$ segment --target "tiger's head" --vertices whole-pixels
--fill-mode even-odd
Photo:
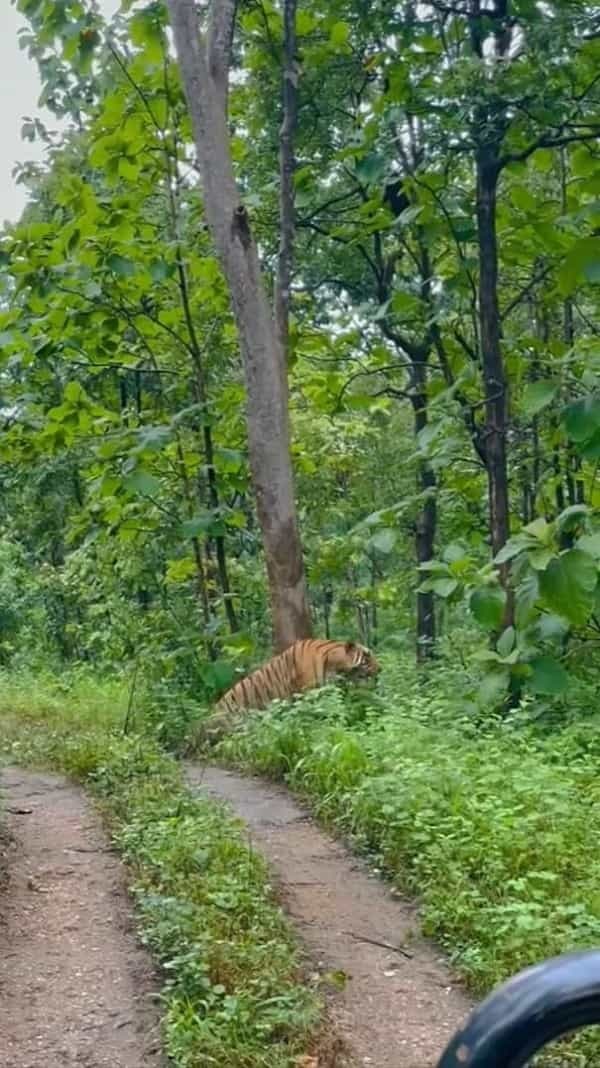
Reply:
[[[349,663],[347,669],[351,673],[361,677],[372,677],[377,675],[380,671],[380,665],[369,649],[359,643],[349,642],[345,642],[345,653],[349,659]]]

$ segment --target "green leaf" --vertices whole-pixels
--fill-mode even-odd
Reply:
[[[471,595],[469,604],[470,610],[476,620],[487,629],[496,630],[501,626],[506,604],[506,593],[501,587],[493,586],[473,591]]]
[[[583,458],[592,461],[600,460],[600,431],[597,431],[593,436],[582,444],[578,445],[577,447]]]
[[[576,443],[586,441],[600,430],[600,394],[592,394],[573,403],[566,408],[563,414],[563,419],[566,431],[570,439]]]
[[[373,535],[369,540],[369,546],[379,552],[386,555],[392,552],[396,543],[397,535],[395,531],[389,528],[384,528]]]
[[[497,651],[502,658],[506,658],[510,656],[515,646],[516,636],[516,632],[514,626],[508,626],[503,632],[497,642],[496,647]]]
[[[220,471],[229,473],[238,472],[240,468],[245,462],[245,456],[240,450],[223,447],[218,447],[215,451],[215,460]]]
[[[456,563],[467,559],[468,555],[464,547],[459,543],[450,543],[444,550],[442,554],[443,560],[449,563]]]
[[[529,550],[527,554],[527,558],[532,568],[538,571],[542,571],[546,569],[551,560],[555,557],[555,553],[551,548],[541,547]]]
[[[67,383],[64,389],[64,399],[72,405],[78,405],[85,397],[85,393],[80,383],[75,381],[72,381]]]
[[[560,530],[571,530],[577,527],[585,517],[590,516],[590,508],[584,504],[576,504],[568,507],[561,512],[557,518],[556,523]]]
[[[350,34],[350,26],[346,23],[342,21],[335,22],[330,30],[330,43],[336,47],[341,47],[347,45]]]
[[[525,388],[523,397],[522,406],[524,413],[529,416],[534,416],[546,407],[555,398],[558,388],[558,384],[549,379],[529,383]]]
[[[154,282],[161,282],[167,279],[172,272],[171,266],[164,260],[154,260],[150,263],[149,270],[150,274]]]
[[[181,525],[181,529],[183,537],[188,538],[192,538],[209,532],[215,520],[212,512],[204,512],[196,515],[185,521]]]
[[[135,14],[130,23],[130,32],[132,41],[143,50],[145,56],[152,64],[160,64],[163,58],[162,40],[160,26],[156,17],[157,5],[152,3],[150,7]]]
[[[188,557],[169,561],[166,572],[166,581],[174,583],[187,581],[191,577],[196,574],[197,566],[193,558]]]
[[[138,493],[145,496],[154,494],[160,487],[160,480],[146,470],[142,469],[136,469],[124,479],[124,486],[128,492]]]
[[[300,36],[306,36],[314,30],[318,24],[318,21],[312,13],[301,10],[297,12],[296,26],[297,34]]]
[[[523,528],[523,533],[527,534],[545,544],[547,543],[551,532],[549,525],[544,517],[538,517]]]
[[[596,560],[600,559],[600,532],[588,535],[584,535],[578,539],[577,548],[593,556]]]
[[[561,694],[567,690],[569,683],[569,677],[559,662],[549,656],[542,656],[530,661],[531,674],[528,679],[528,687],[537,694],[553,696]]]
[[[559,286],[562,294],[567,295],[572,292],[580,281],[596,282],[600,281],[600,237],[585,237],[577,240],[567,255],[558,273]]]
[[[356,172],[359,179],[369,184],[379,179],[383,173],[385,166],[385,162],[383,158],[375,153],[371,153],[356,161]]]
[[[140,175],[140,166],[123,156],[119,161],[118,166],[118,172],[120,177],[127,181],[134,182],[138,180]]]
[[[525,186],[514,186],[510,191],[510,197],[516,207],[526,212],[537,212],[538,208],[538,200]]]
[[[539,587],[538,576],[535,571],[529,571],[519,583],[515,591],[515,612],[517,625],[524,626],[534,618],[536,605],[539,598]]]
[[[121,277],[128,277],[135,274],[136,268],[134,263],[130,260],[118,254],[110,254],[107,259],[107,265],[111,271]]]
[[[455,592],[459,585],[458,580],[450,578],[440,578],[436,579],[430,580],[428,588],[438,596],[445,599],[451,596]]]
[[[402,290],[397,290],[394,294],[389,305],[394,313],[400,316],[406,316],[418,313],[420,307],[420,303],[417,297],[413,294]]]
[[[597,583],[598,573],[597,565],[593,557],[579,549],[573,549],[552,560],[545,571],[539,573],[540,594],[548,607],[571,622],[575,625],[584,625],[593,609],[594,598],[593,594]]]
[[[497,554],[494,559],[494,562],[499,565],[508,562],[532,545],[532,538],[519,534],[509,539],[509,540]]]

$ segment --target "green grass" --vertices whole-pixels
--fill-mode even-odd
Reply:
[[[409,664],[389,665],[375,695],[342,696],[336,691],[322,691],[249,721],[247,729],[221,743],[219,753],[226,761],[285,781],[309,798],[320,817],[352,837],[357,847],[373,853],[396,886],[420,899],[423,930],[438,941],[475,994],[481,994],[523,967],[572,948],[600,946],[600,717],[589,716],[545,734],[528,723],[528,711],[509,721],[477,722],[461,706],[460,672],[419,683]],[[587,1062],[579,1042],[544,1064],[598,1064],[598,1052]]]
[[[546,731],[529,721],[530,709],[505,722],[475,718],[462,698],[466,680],[456,667],[419,681],[408,661],[387,662],[377,690],[325,690],[251,719],[247,730],[228,739],[219,750],[225,760],[285,781],[309,798],[320,817],[374,855],[396,886],[420,899],[423,928],[443,946],[476,995],[525,966],[566,949],[600,945],[600,720],[595,713],[594,690],[581,684],[562,713],[562,724]],[[299,984],[292,939],[268,888],[268,878],[260,861],[246,849],[242,829],[211,804],[192,800],[180,781],[177,765],[149,739],[121,737],[129,694],[118,681],[101,683],[81,671],[64,678],[0,677],[0,749],[14,762],[50,765],[78,778],[99,796],[119,845],[132,869],[144,937],[165,969],[166,1042],[176,1066],[224,1064],[246,1068],[290,1068],[318,1030],[319,1008],[315,994]],[[544,1056],[540,1064],[572,1068],[600,1063],[600,1043],[585,1037]],[[165,699],[137,720],[176,743],[189,719],[189,710],[176,710],[171,725]]]
[[[242,826],[211,802],[193,799],[182,783],[178,765],[148,738],[121,736],[127,694],[117,682],[102,685],[82,673],[62,680],[0,677],[0,757],[6,761],[54,767],[78,779],[98,798],[113,836],[131,870],[142,936],[163,969],[164,1034],[167,1053],[178,1068],[223,1068],[292,1068],[314,1043],[322,1019],[319,994],[301,982],[298,957],[288,926],[273,896],[263,861],[248,848]]]

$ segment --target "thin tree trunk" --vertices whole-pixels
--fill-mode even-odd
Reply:
[[[330,619],[333,600],[333,589],[327,585],[323,592],[323,609],[325,633],[326,640],[331,637],[330,630]]]
[[[371,615],[371,641],[374,646],[377,646],[378,634],[378,616],[377,597],[376,593],[377,587],[377,569],[375,560],[371,560],[371,584],[372,592]]]
[[[239,629],[231,592],[226,554],[225,540],[224,535],[220,534],[215,537],[215,544],[217,563],[217,572],[224,603],[225,612],[231,634]],[[210,504],[213,512],[218,513],[220,508],[216,474],[214,463],[214,452],[211,431],[208,425],[204,423],[203,432]]]
[[[294,139],[297,122],[298,100],[298,68],[296,58],[296,0],[283,0],[283,12],[284,34],[282,99],[283,117],[280,133],[280,242],[275,297],[275,314],[281,349],[284,360],[288,354],[289,340],[289,315],[291,291],[295,223],[294,212],[294,174],[295,170]]]
[[[198,595],[201,607],[205,631],[208,633],[211,620],[211,610],[205,571],[200,542],[197,536],[191,538],[196,569],[197,585]],[[207,646],[210,658],[215,660],[216,656],[216,651],[212,639],[207,637]]]
[[[425,461],[419,461],[417,476],[417,490],[426,495],[416,520],[415,533],[415,548],[417,568],[433,558],[437,516],[435,493],[436,482],[435,475],[430,465]],[[416,592],[417,604],[416,651],[417,663],[422,663],[433,657],[435,649],[436,630],[435,617],[435,600],[433,592]],[[426,382],[426,366],[424,361],[417,361],[412,365],[412,392],[411,399],[413,407],[415,437],[424,429],[428,421]]]
[[[167,153],[167,176],[169,184],[168,193],[171,211],[173,234],[176,243],[177,265],[179,289],[189,340],[189,349],[195,371],[195,389],[202,412],[202,430],[203,448],[208,481],[210,506],[217,517],[219,513],[220,506],[211,429],[208,419],[208,399],[202,350],[196,332],[189,294],[188,278],[179,235],[178,214],[178,201],[171,188],[172,178],[169,158]],[[224,535],[218,535],[215,539],[218,578],[230,631],[234,633],[239,629],[230,591]]]
[[[581,458],[570,443],[567,446],[566,462],[568,491],[570,504],[585,504],[585,488],[581,473]],[[571,348],[575,342],[573,312],[573,301],[567,298],[564,304],[563,313],[563,337],[566,344]]]
[[[496,217],[496,199],[499,170],[495,153],[488,145],[477,152],[477,214],[479,249],[479,318],[485,398],[486,425],[485,430],[491,546],[494,557],[509,539],[509,496],[506,445],[507,417],[507,387],[500,340],[500,318],[498,302],[498,259]],[[504,566],[501,571],[503,582],[507,583],[507,572]]]
[[[227,100],[230,53],[235,17],[235,0],[224,0],[213,6],[213,19],[207,39],[200,35],[194,0],[168,0],[168,8],[192,124],[202,183],[205,214],[229,288],[242,354],[247,395],[247,419],[250,465],[264,545],[270,596],[275,649],[282,649],[296,639],[310,635],[310,616],[296,509],[290,451],[290,436],[287,385],[281,348],[260,270],[257,248],[233,173],[227,118]]]
[[[555,479],[555,497],[557,511],[559,515],[565,508],[565,498],[562,472],[561,467],[559,446],[557,444],[553,449],[552,460]]]
[[[194,536],[191,540],[196,570],[196,581],[198,598],[200,605],[205,638],[210,659],[216,659],[217,653],[213,640],[209,637],[211,620],[212,617],[208,586],[202,553],[202,548],[198,537]],[[189,518],[193,516],[194,506],[194,498],[193,493],[186,470],[181,442],[177,440],[177,454],[179,467]]]
[[[207,420],[208,411],[204,372],[200,351],[193,333],[193,346],[196,353],[194,361],[196,366],[196,387],[198,399],[202,409],[202,436],[210,506],[216,517],[220,514],[220,501],[214,457],[214,448],[211,428]],[[239,628],[231,593],[224,536],[220,534],[214,538],[217,562],[217,576],[223,599],[226,616],[231,634],[235,633]]]
[[[570,504],[583,504],[585,500],[585,492],[583,480],[579,477],[573,480],[573,472],[577,476],[581,468],[581,460],[571,445],[568,445],[566,458],[567,482]],[[573,300],[568,296],[563,303],[563,340],[569,348],[573,347],[575,340],[575,332],[573,310]],[[564,215],[568,210],[568,188],[567,157],[564,147],[560,149],[561,178],[561,208]]]

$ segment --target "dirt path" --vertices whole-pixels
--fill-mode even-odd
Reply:
[[[0,773],[0,784],[13,842],[8,851],[9,882],[0,893],[0,1068],[160,1068],[158,1013],[152,996],[156,986],[149,962],[134,938],[120,863],[107,846],[98,818],[79,789],[59,778],[7,768]]]
[[[418,922],[414,907],[393,897],[384,884],[370,874],[364,864],[316,826],[283,788],[216,768],[187,765],[188,783],[213,798],[226,801],[250,829],[252,843],[269,861],[281,892],[281,898],[313,962],[320,971],[343,971],[349,978],[343,991],[331,998],[334,1018],[356,1064],[381,1068],[433,1068],[445,1045],[469,1009],[469,1002],[452,977],[437,951],[418,935]],[[407,945],[411,958],[378,943],[393,947]]]

